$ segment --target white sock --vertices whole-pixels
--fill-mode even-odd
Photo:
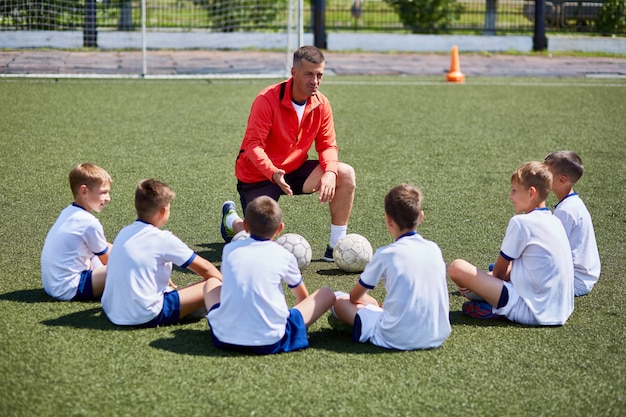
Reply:
[[[228,228],[232,229],[233,225],[233,222],[238,219],[240,219],[239,215],[235,212],[228,214],[225,221]]]
[[[331,224],[330,233],[330,240],[329,245],[332,249],[341,237],[346,235],[347,231],[347,225],[340,226]]]

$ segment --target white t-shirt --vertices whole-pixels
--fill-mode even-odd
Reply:
[[[90,268],[89,260],[96,255],[104,255],[108,250],[108,244],[101,224],[97,218],[84,208],[73,203],[62,211],[46,237],[41,256],[42,283],[47,294],[61,300],[70,300],[76,295],[81,273]]]
[[[359,281],[364,287],[372,289],[383,279],[387,294],[384,302],[382,315],[370,342],[382,347],[406,350],[434,348],[439,347],[451,333],[449,318],[449,303],[446,276],[446,268],[441,251],[437,244],[424,238],[416,232],[401,237],[393,243],[378,249],[361,275]]]
[[[291,253],[272,240],[258,240],[251,237],[246,239],[229,243],[223,248],[221,271],[223,278],[219,307],[209,312],[208,318],[214,335],[222,342],[242,346],[264,346],[276,343],[283,337],[289,312],[282,286],[284,281],[291,289],[301,284],[302,278],[296,259]]]
[[[102,307],[110,321],[119,325],[138,325],[146,323],[153,319],[161,312],[163,304],[163,295],[167,288],[173,264],[185,269],[193,261],[196,255],[194,251],[169,231],[162,230],[141,220],[137,220],[120,231],[113,244],[107,268],[106,283],[102,297]]]
[[[510,280],[538,324],[545,325],[563,325],[574,309],[574,274],[571,253],[565,231],[560,221],[546,208],[533,210],[527,214],[515,215],[510,219],[501,248],[501,255],[512,262]]]
[[[555,206],[554,214],[562,223],[567,234],[571,249],[574,265],[574,282],[576,295],[583,295],[589,293],[599,278],[601,268],[600,259],[591,217],[583,201],[575,192],[567,196]]]

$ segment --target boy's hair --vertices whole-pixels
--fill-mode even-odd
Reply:
[[[552,175],[548,167],[544,163],[537,161],[531,161],[522,165],[515,170],[511,177],[511,182],[515,181],[518,184],[522,185],[525,189],[529,189],[531,186],[535,188],[541,201],[545,201],[551,191],[552,181]]]
[[[557,151],[551,153],[545,157],[544,163],[555,170],[560,175],[565,175],[572,184],[574,184],[582,177],[584,169],[583,163],[580,157],[575,152],[566,150],[564,151]]]
[[[273,237],[283,219],[283,214],[282,210],[276,201],[267,196],[259,196],[247,205],[245,212],[245,218],[250,234],[269,239]]]
[[[167,206],[175,195],[174,191],[166,184],[155,179],[146,179],[139,182],[135,192],[135,208],[139,219],[145,220],[148,219],[154,215],[162,208]]]
[[[303,59],[310,63],[317,64],[323,63],[326,60],[323,54],[316,46],[306,45],[299,48],[294,52],[293,57],[293,66],[296,67]]]
[[[416,229],[418,224],[420,214],[422,211],[423,194],[419,189],[411,185],[401,184],[391,189],[387,194],[384,201],[385,212],[391,217],[401,230]]]
[[[72,192],[75,197],[77,195],[81,185],[86,185],[89,189],[106,184],[112,184],[112,179],[106,170],[96,165],[89,163],[81,163],[72,169],[69,174],[69,181]]]

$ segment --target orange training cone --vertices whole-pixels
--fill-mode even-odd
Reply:
[[[452,48],[452,56],[451,61],[450,70],[447,75],[446,78],[448,82],[461,83],[465,82],[465,76],[460,70],[460,64],[459,60],[458,49],[455,44]]]

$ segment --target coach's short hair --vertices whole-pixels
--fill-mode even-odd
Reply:
[[[305,60],[310,63],[316,64],[325,63],[325,58],[322,52],[317,47],[310,45],[306,45],[299,48],[294,52],[293,57],[293,65],[294,67],[298,64],[303,60]]]

